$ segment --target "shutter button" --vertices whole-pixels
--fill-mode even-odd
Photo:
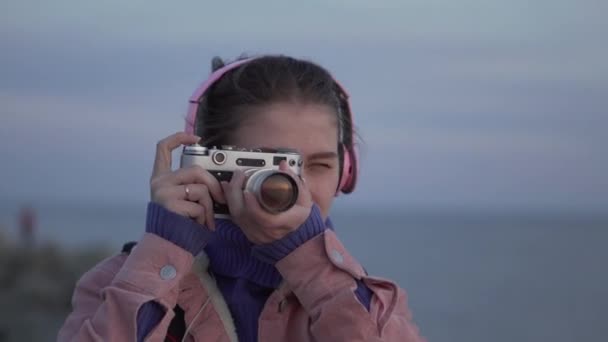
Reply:
[[[342,255],[338,250],[334,249],[331,252],[331,258],[338,264],[342,264],[344,260],[343,256]]]
[[[170,265],[166,265],[162,267],[160,271],[160,277],[164,280],[170,280],[176,277],[177,273],[177,272],[174,266]]]

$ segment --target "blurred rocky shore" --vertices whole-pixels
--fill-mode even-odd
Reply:
[[[14,241],[3,235],[0,230],[0,342],[27,341],[55,341],[57,337],[57,332],[71,309],[71,298],[76,281],[92,266],[117,251],[105,246],[86,246],[76,249],[67,249],[57,244],[52,243],[38,244],[30,244]]]

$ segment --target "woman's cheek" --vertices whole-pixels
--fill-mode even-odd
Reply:
[[[334,197],[337,186],[337,180],[335,181],[325,179],[324,181],[318,180],[313,184],[307,178],[306,180],[307,184],[311,193],[312,198],[314,203],[318,205],[323,215],[324,220],[328,216]]]

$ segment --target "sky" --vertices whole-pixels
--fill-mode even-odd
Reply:
[[[607,2],[600,0],[564,1],[445,1],[246,1],[32,1],[3,0],[0,9],[0,201],[146,202],[149,197],[148,183],[157,141],[182,129],[188,96],[209,73],[211,57],[217,55],[230,60],[244,53],[282,53],[313,60],[328,68],[350,92],[357,130],[361,137],[361,178],[356,193],[340,199],[340,206],[351,207],[472,209],[477,210],[544,210],[605,212],[608,205],[608,85]]]

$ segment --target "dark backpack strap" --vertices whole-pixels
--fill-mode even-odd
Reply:
[[[121,252],[123,253],[130,254],[130,253],[137,243],[138,242],[132,241],[130,242],[128,242],[123,245],[122,250]]]
[[[186,330],[185,315],[183,310],[180,306],[175,306],[174,311],[175,315],[170,324],[168,329],[166,339],[165,337],[165,342],[179,342],[182,340]],[[121,253],[130,254],[134,247],[135,247],[138,242],[132,241],[126,243],[123,245]],[[0,342],[2,341],[0,338]]]
[[[170,324],[168,329],[167,336],[164,342],[179,342],[182,340],[186,330],[185,317],[184,311],[179,306],[175,306],[174,311],[175,315]]]

